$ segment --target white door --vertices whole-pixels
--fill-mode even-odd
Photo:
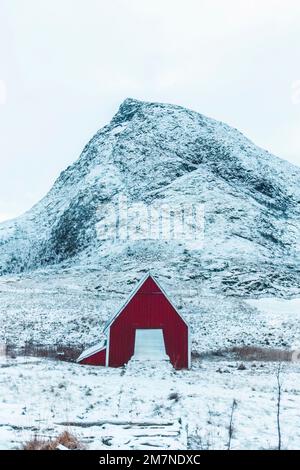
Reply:
[[[134,359],[141,360],[168,360],[169,358],[166,353],[164,340],[163,333],[163,329],[136,329],[135,340]]]

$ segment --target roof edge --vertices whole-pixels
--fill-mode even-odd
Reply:
[[[189,323],[187,321],[181,314],[173,303],[170,299],[164,288],[162,287],[160,283],[156,278],[151,272],[152,271],[148,271],[138,282],[134,288],[131,292],[126,300],[122,305],[121,307],[112,318],[108,321],[103,330],[103,333],[106,333],[115,320],[122,312],[134,296],[139,289],[150,276],[157,285],[164,295],[170,304],[179,316],[189,329],[190,327]]]
[[[103,345],[103,341],[101,344],[90,347],[84,350],[76,360],[77,363],[81,361],[98,353],[105,349],[107,346],[106,341]]]
[[[134,287],[125,301],[117,312],[111,318],[106,324],[103,330],[103,334],[104,333],[109,329],[111,325],[117,317],[118,317],[128,304],[138,290],[149,277],[153,277],[149,270],[138,282]]]

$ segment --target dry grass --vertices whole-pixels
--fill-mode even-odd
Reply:
[[[227,352],[234,353],[237,359],[240,359],[246,361],[267,361],[282,362],[291,361],[292,357],[293,351],[289,350],[270,348],[245,346],[241,347],[234,347]]]
[[[200,353],[196,351],[192,351],[192,361],[202,360],[206,358],[217,357],[245,361],[275,362],[285,362],[292,361],[292,357],[294,352],[293,350],[281,349],[277,348],[248,346],[238,346],[226,349],[221,349],[209,352],[204,353]]]
[[[39,436],[35,436],[30,440],[28,441],[23,445],[22,450],[44,450],[45,448],[45,447],[49,441],[47,441],[38,437]]]
[[[23,450],[57,450],[58,446],[62,445],[70,450],[83,450],[84,448],[83,444],[80,441],[75,435],[66,430],[65,430],[55,439],[45,439],[39,436],[35,436],[30,440],[23,445]]]
[[[68,345],[60,344],[52,346],[46,346],[30,343],[32,342],[27,342],[24,347],[18,348],[13,345],[8,344],[6,350],[7,355],[11,357],[24,356],[38,357],[55,359],[70,362],[74,362],[80,354],[82,350],[82,347],[76,347]]]

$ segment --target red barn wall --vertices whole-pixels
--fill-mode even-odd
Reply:
[[[109,336],[109,360],[108,365],[114,367],[118,367],[123,365],[128,362],[134,353],[135,331],[137,329],[157,328],[163,330],[166,350],[174,367],[179,369],[184,368],[188,368],[188,359],[189,355],[188,344],[188,326],[178,314],[155,282],[152,278],[148,278],[129,302],[117,318],[115,319],[110,327]]]
[[[81,360],[80,363],[81,364],[93,365],[104,366],[106,365],[106,348]]]

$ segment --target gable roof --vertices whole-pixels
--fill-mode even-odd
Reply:
[[[173,308],[179,316],[187,326],[189,329],[189,325],[188,322],[184,319],[180,313],[174,305],[168,296],[165,291],[155,277],[149,272],[144,275],[131,292],[125,302],[112,318],[105,324],[103,331],[104,334],[110,327],[114,322],[118,316],[122,313],[125,308],[138,291],[146,281],[150,277],[156,284],[168,301]]]

